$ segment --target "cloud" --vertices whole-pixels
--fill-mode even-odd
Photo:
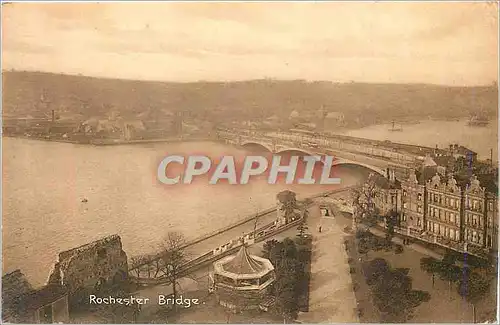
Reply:
[[[490,83],[497,78],[498,43],[497,34],[498,21],[494,8],[471,3],[365,3],[343,2],[197,3],[55,3],[49,4],[17,3],[4,9],[4,63],[5,67],[115,77],[152,79],[171,78],[221,80],[246,79],[261,77],[304,79],[392,81],[442,83]]]

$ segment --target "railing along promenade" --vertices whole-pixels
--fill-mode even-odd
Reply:
[[[177,276],[186,275],[207,263],[217,260],[234,252],[245,243],[245,237],[253,242],[259,242],[271,237],[299,224],[302,219],[298,219],[286,224],[277,227],[275,221],[271,222],[256,229],[248,234],[232,240],[218,247],[227,247],[217,254],[215,248],[200,256],[188,261],[181,266]],[[129,275],[135,271],[141,272],[145,267],[148,273],[148,278],[142,278],[131,276],[131,278],[137,282],[156,284],[167,281],[164,275],[157,277],[159,270],[152,270],[155,274],[151,276],[150,267],[158,268],[159,263],[161,264],[167,253],[159,253],[148,260],[129,268]],[[277,208],[269,208],[259,213],[247,217],[235,223],[225,227],[191,240],[178,249],[184,249],[244,224],[269,213],[276,212]],[[344,188],[326,191],[304,198],[304,200],[310,200],[316,198],[343,192],[349,191],[357,186],[350,186]]]

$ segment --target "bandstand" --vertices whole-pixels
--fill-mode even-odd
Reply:
[[[260,305],[268,296],[271,285],[275,279],[274,267],[269,260],[249,254],[246,247],[244,245],[236,255],[226,257],[214,263],[214,269],[211,277],[213,281],[213,287],[219,304],[235,312],[259,309]]]

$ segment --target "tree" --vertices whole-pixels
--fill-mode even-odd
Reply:
[[[459,295],[463,297],[466,301],[472,305],[473,311],[473,323],[476,323],[476,306],[479,301],[485,296],[489,289],[490,282],[485,278],[479,274],[472,272],[467,268],[463,268],[463,275],[460,279],[459,284],[457,288]]]
[[[396,211],[391,209],[385,217],[386,227],[386,241],[389,246],[394,236],[394,227],[396,226],[397,222],[398,215]]]
[[[279,241],[275,239],[271,239],[271,240],[266,241],[263,246],[263,249],[262,254],[264,258],[269,259],[270,259],[270,255],[273,248],[277,245],[278,245]]]
[[[383,259],[375,259],[365,264],[363,272],[366,278],[367,284],[371,286],[373,296],[373,300],[378,310],[382,312],[384,318],[380,322],[405,322],[412,317],[413,310],[423,301],[427,301],[431,298],[427,292],[415,290],[412,290],[412,279],[408,276],[409,272],[409,268],[398,268],[394,269]]]
[[[432,285],[434,288],[435,280],[435,276],[440,270],[440,266],[441,268],[439,261],[434,258],[430,257],[422,257],[420,261],[420,266],[423,271],[429,274],[431,274],[432,278]]]
[[[295,217],[295,212],[298,207],[296,199],[296,195],[294,192],[286,190],[279,193],[278,192],[277,198],[281,203],[282,204],[280,208],[280,210],[284,213],[285,219],[287,223],[294,217]]]
[[[140,277],[140,269],[138,266],[142,265],[144,261],[144,256],[140,255],[141,256],[137,256],[131,257],[129,268],[134,270],[133,272],[135,273],[137,277]]]
[[[163,263],[163,271],[162,269],[164,275],[172,285],[173,299],[177,299],[177,282],[180,276],[179,272],[181,271],[183,265],[187,260],[186,253],[184,249],[186,241],[182,233],[177,232],[173,231],[168,233],[163,241],[160,254],[161,254]]]
[[[375,207],[374,200],[378,192],[375,180],[376,177],[372,172],[368,177],[365,183],[361,185],[354,188],[351,193],[353,204],[354,211],[353,218],[353,231],[357,231],[357,224],[361,219],[366,218],[372,216],[375,212]]]
[[[445,281],[448,281],[449,285],[449,289],[450,297],[451,299],[451,294],[452,284],[456,282],[460,279],[461,273],[461,268],[453,264],[449,264],[444,262],[441,262],[439,273],[440,278]]]
[[[283,268],[279,271],[277,275],[276,279],[273,286],[274,292],[276,299],[276,303],[275,307],[278,314],[282,316],[285,324],[291,319],[295,319],[297,315],[298,307],[296,292],[295,288],[296,278],[295,272],[292,268],[288,267]]]
[[[307,231],[308,229],[307,223],[307,219],[309,215],[309,212],[307,208],[305,211],[304,209],[302,220],[300,224],[297,229],[298,231],[298,235],[301,237],[303,237]]]
[[[273,292],[276,298],[276,311],[283,319],[286,322],[297,317],[298,305],[297,284],[299,279],[299,275],[302,269],[298,259],[299,255],[297,247],[294,241],[290,238],[286,238],[281,242],[275,243],[270,252],[270,260],[275,267],[276,279],[273,288]]]

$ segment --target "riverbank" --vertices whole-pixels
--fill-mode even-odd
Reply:
[[[214,139],[210,137],[175,137],[152,139],[127,140],[121,139],[93,139],[89,138],[83,139],[74,139],[54,138],[34,137],[24,136],[8,135],[2,134],[2,137],[20,139],[25,139],[38,141],[51,142],[66,143],[86,145],[101,146],[131,145],[136,144],[162,143],[185,142],[196,142],[213,141]]]

